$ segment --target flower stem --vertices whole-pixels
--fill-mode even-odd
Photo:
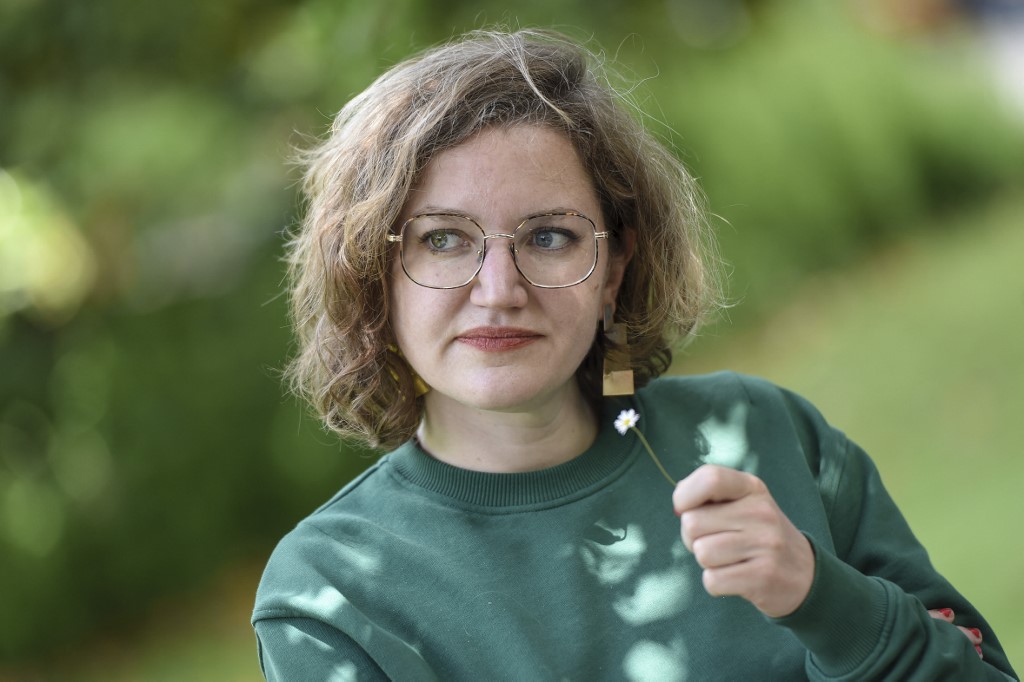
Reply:
[[[653,450],[641,431],[634,426],[629,428],[636,433],[643,445],[665,479],[674,487],[677,483],[668,473]]]

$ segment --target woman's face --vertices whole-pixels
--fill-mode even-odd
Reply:
[[[610,256],[608,239],[598,240],[598,264],[587,281],[562,289],[535,288],[517,271],[506,239],[487,239],[487,254],[480,273],[465,287],[443,290],[421,287],[405,275],[396,250],[391,267],[391,322],[399,347],[414,370],[429,384],[436,395],[481,410],[516,411],[553,408],[560,399],[574,398],[577,390],[574,374],[592,344],[604,304],[613,303],[625,265],[625,257]],[[421,213],[446,212],[471,216],[488,234],[512,232],[526,217],[541,213],[575,211],[592,218],[599,232],[605,230],[595,189],[566,136],[546,127],[521,125],[510,129],[485,129],[464,143],[435,156],[407,200],[400,221]]]

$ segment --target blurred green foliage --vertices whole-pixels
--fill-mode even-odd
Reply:
[[[593,36],[631,81],[646,81],[632,92],[655,132],[673,143],[702,180],[720,222],[723,252],[736,269],[734,297],[745,301],[744,311],[769,310],[806,274],[855,258],[935,211],[970,202],[1023,179],[1024,134],[999,107],[964,42],[908,43],[869,35],[831,2],[698,2],[691,0],[524,2],[509,16],[498,2],[195,0],[175,3],[0,0],[0,605],[0,659],[32,656],[142,611],[153,597],[197,583],[224,563],[266,552],[283,531],[370,462],[370,454],[333,441],[280,391],[276,371],[287,357],[289,333],[281,289],[281,231],[295,222],[294,176],[285,164],[291,148],[324,131],[332,113],[392,62],[456,33],[493,22],[560,27],[583,39]]]
[[[734,294],[749,312],[781,304],[805,274],[847,263],[918,223],[920,219],[981,198],[1024,179],[1024,154],[1018,121],[1011,118],[991,90],[976,55],[955,42],[908,45],[858,31],[839,13],[814,12],[800,2],[790,3],[765,18],[764,28],[740,45],[677,76],[666,72],[663,79],[684,83],[691,96],[659,96],[667,118],[677,130],[717,214],[724,220],[719,232],[724,253],[735,269]]]

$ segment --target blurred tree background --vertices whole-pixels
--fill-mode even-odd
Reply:
[[[722,325],[689,353],[697,367],[706,348],[752,337],[810,283],[873,259],[894,246],[938,230],[975,230],[972,219],[947,220],[1019,195],[1024,179],[1023,118],[992,85],[977,28],[949,2],[831,2],[811,0],[609,0],[523,1],[511,13],[503,3],[454,0],[184,0],[180,2],[0,0],[0,668],[46,677],[44,659],[124,635],[174,595],[189,593],[224,607],[252,596],[255,576],[223,581],[240,566],[258,565],[283,533],[371,461],[373,454],[336,442],[282,392],[277,373],[288,354],[290,334],[281,289],[283,232],[295,223],[298,207],[289,155],[328,127],[332,113],[394,61],[464,30],[495,24],[557,27],[602,49],[628,83],[652,130],[673,145],[702,181],[718,223],[724,258],[733,266],[731,326]],[[250,635],[243,632],[252,666],[216,679],[258,675]],[[1024,203],[998,220],[1020,225]],[[977,574],[1004,557],[975,557]]]

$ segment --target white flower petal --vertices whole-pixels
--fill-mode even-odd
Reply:
[[[634,409],[622,410],[613,424],[620,435],[625,435],[629,428],[634,427],[641,416]]]

